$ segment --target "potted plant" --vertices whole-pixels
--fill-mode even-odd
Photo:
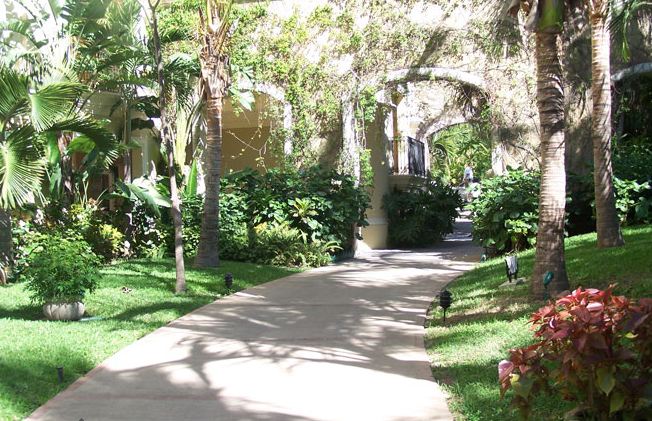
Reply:
[[[32,300],[42,304],[45,317],[49,320],[80,320],[85,311],[83,299],[86,294],[94,291],[97,285],[97,279],[100,260],[92,251],[88,243],[80,239],[71,239],[65,238],[60,235],[50,235],[45,237],[40,247],[35,250],[29,260],[29,265],[24,274],[28,279],[26,288],[32,292]]]

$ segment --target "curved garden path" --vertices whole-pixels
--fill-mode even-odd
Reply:
[[[29,420],[264,420],[399,421],[452,419],[443,394],[432,378],[423,342],[425,312],[439,289],[479,260],[480,250],[470,244],[469,221],[458,221],[457,231],[436,249],[413,251],[375,251],[365,257],[283,278],[224,298],[190,313],[123,349],[33,413]]]

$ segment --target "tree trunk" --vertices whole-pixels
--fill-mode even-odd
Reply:
[[[219,198],[221,163],[222,133],[222,97],[209,97],[207,101],[207,134],[204,155],[205,185],[206,189],[200,237],[195,265],[199,267],[217,267],[219,263],[219,232],[218,228],[219,218]]]
[[[132,182],[132,152],[130,147],[131,139],[131,101],[127,100],[125,102],[124,121],[123,143],[127,146],[123,156],[124,165],[123,178],[125,182]]]
[[[8,269],[12,263],[13,257],[13,249],[12,236],[11,219],[9,211],[3,208],[0,208],[0,284],[5,284],[8,273]]]
[[[60,158],[61,181],[62,189],[62,207],[67,208],[74,202],[73,178],[72,157],[66,152],[71,139],[71,133],[63,132],[59,132],[57,138],[57,142]]]
[[[162,57],[162,53],[157,23],[156,6],[150,3],[152,33],[154,44],[155,61],[157,68],[157,78],[159,86],[159,102],[161,125],[162,125],[161,132],[163,142],[166,148],[168,165],[168,170],[170,181],[170,192],[172,205],[170,211],[172,216],[174,228],[176,280],[175,293],[180,294],[186,292],[185,268],[183,245],[183,236],[181,206],[178,192],[174,159],[174,144],[167,114],[167,102]]]
[[[543,298],[545,293],[543,277],[549,270],[555,275],[552,282],[548,287],[548,293],[552,296],[569,288],[564,255],[564,229],[566,193],[564,135],[564,94],[562,80],[562,70],[557,42],[559,34],[541,32],[536,34],[537,86],[537,103],[540,117],[541,135],[541,188],[539,200],[539,220],[534,268],[531,283],[531,295],[537,299]]]
[[[590,17],[592,40],[592,93],[593,101],[592,124],[592,135],[594,162],[594,175],[597,239],[598,247],[611,247],[622,246],[624,243],[620,228],[615,202],[611,156],[611,102],[610,69],[610,32],[606,22],[607,8],[597,7]]]

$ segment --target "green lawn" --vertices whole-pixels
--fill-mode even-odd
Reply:
[[[87,315],[94,316],[94,320],[75,322],[50,322],[43,320],[40,307],[32,304],[22,284],[0,288],[0,420],[21,419],[118,350],[159,327],[201,306],[211,302],[227,292],[224,286],[224,274],[231,271],[234,275],[234,289],[239,290],[292,274],[296,270],[224,261],[218,270],[198,270],[187,267],[186,273],[189,293],[183,296],[174,296],[174,264],[172,260],[134,260],[105,267],[102,271],[103,276],[97,291],[85,299]],[[65,367],[65,383],[58,384],[56,366]],[[130,293],[122,293],[122,287],[132,288]]]
[[[503,259],[496,259],[483,264],[459,278],[449,286],[454,298],[453,306],[447,313],[446,327],[442,326],[440,309],[434,312],[430,327],[426,333],[427,346],[433,362],[433,374],[444,384],[451,396],[451,408],[460,419],[483,421],[519,419],[509,407],[509,397],[500,401],[497,377],[497,363],[508,356],[507,349],[527,345],[533,337],[527,323],[530,314],[542,304],[528,301],[526,285],[513,289],[497,289],[506,279]],[[572,287],[582,286],[603,288],[612,283],[618,283],[617,293],[631,297],[652,297],[652,225],[624,229],[626,247],[614,249],[597,249],[595,233],[566,239],[567,268]],[[555,398],[544,396],[536,402],[532,420],[557,420],[569,406]],[[530,250],[519,255],[520,276],[530,277],[534,253]]]

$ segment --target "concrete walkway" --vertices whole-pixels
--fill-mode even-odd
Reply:
[[[423,321],[429,304],[440,288],[477,262],[482,252],[470,244],[469,221],[458,221],[458,231],[436,249],[424,251],[376,251],[362,258],[280,279],[219,300],[171,323],[123,349],[32,414],[29,420],[85,421],[108,420],[298,420],[369,421],[453,420],[443,394],[432,378],[423,342]]]

